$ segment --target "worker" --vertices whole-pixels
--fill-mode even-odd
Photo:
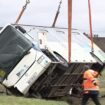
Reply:
[[[83,80],[84,78],[83,83],[83,87],[84,91],[81,105],[86,105],[88,100],[90,99],[88,98],[91,98],[95,104],[96,105],[101,105],[98,98],[99,92],[99,82],[97,78],[98,78],[99,74],[99,72],[94,70],[90,69],[88,65],[85,65],[84,69],[85,69],[84,73],[83,74]]]

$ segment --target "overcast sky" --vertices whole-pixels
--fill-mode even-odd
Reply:
[[[21,24],[37,25],[46,26],[51,26],[53,22],[60,0],[29,0],[31,1],[26,10],[24,14],[19,22]],[[8,23],[14,23],[16,20],[22,8],[25,3],[25,0],[0,0],[0,26],[3,26]],[[72,27],[75,28],[79,29],[82,31],[88,31],[89,29],[88,9],[88,0],[72,0],[73,2],[73,16]],[[105,33],[105,0],[91,0],[92,16],[93,32],[96,33]],[[68,27],[67,17],[68,11],[68,0],[62,0],[62,3],[59,16],[57,21],[56,26],[61,27]]]

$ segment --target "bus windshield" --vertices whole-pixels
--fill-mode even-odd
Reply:
[[[8,25],[0,34],[0,77],[4,77],[3,78],[9,74],[20,60],[22,59],[24,55],[28,53],[28,51],[32,48],[32,44],[31,41],[30,41],[25,37],[24,37],[22,33],[21,33],[12,26],[10,25]]]

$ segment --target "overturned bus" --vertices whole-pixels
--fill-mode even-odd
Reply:
[[[0,77],[1,83],[7,87],[8,88],[14,87],[15,90],[15,87],[18,91],[25,95],[26,95],[32,85],[45,71],[45,70],[51,66],[53,68],[55,67],[58,62],[59,64],[59,62],[56,57],[53,56],[53,54],[50,54],[52,58],[53,59],[51,59],[44,54],[41,50],[35,47],[34,43],[33,43],[28,39],[28,35],[27,38],[25,34],[25,37],[20,30],[19,32],[19,29],[11,25],[8,25],[2,29],[0,35]]]
[[[72,33],[73,38],[72,41],[72,47],[71,52],[72,50],[71,62],[72,63],[68,64],[68,47],[67,32],[68,32],[66,28],[56,28],[44,27],[17,25],[8,25],[2,29],[0,33],[0,69],[1,83],[7,87],[8,89],[13,88],[11,89],[16,89],[21,93],[24,95],[29,95],[36,97],[42,97],[46,98],[61,97],[69,94],[76,95],[80,95],[81,89],[82,78],[81,78],[83,70],[83,65],[87,64],[93,69],[99,70],[100,72],[103,70],[105,61],[105,54],[95,43],[94,46],[94,52],[91,52],[91,43],[90,39],[77,30],[73,30]]]

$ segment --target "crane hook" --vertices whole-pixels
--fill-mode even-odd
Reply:
[[[30,2],[30,0],[26,0],[26,3],[29,4]]]

